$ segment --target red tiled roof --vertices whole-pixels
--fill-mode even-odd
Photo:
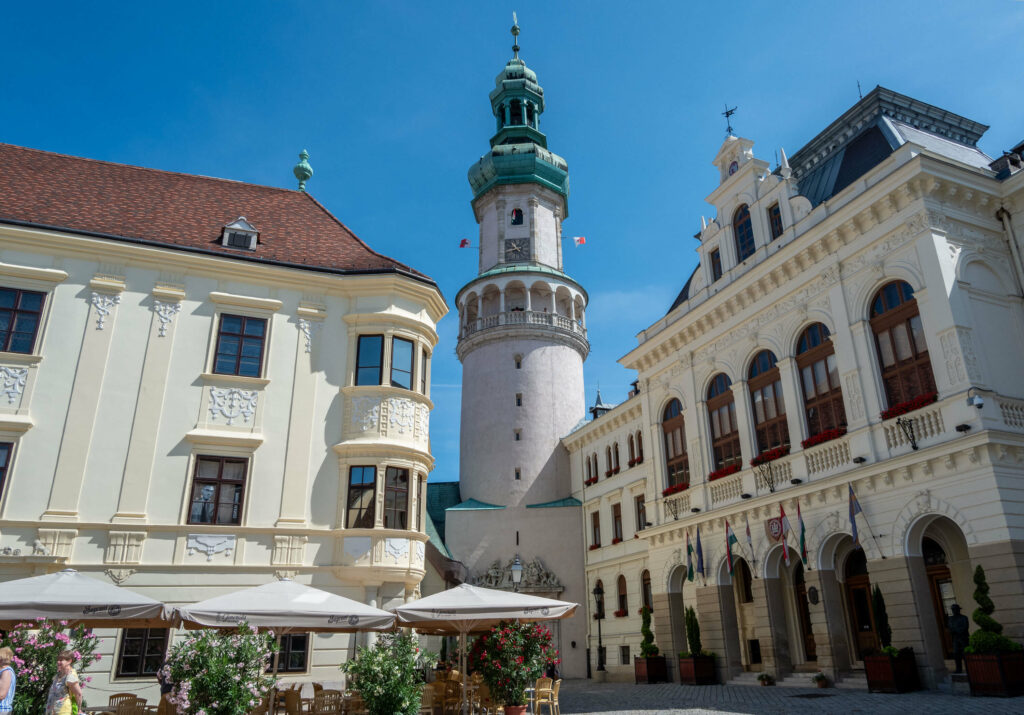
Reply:
[[[425,275],[374,251],[307,193],[298,191],[92,160],[0,143],[0,222],[18,222],[120,238],[142,240],[190,250],[208,251],[234,258],[287,264],[314,269],[349,272],[401,271],[426,279]],[[221,246],[222,227],[243,215],[259,232],[259,242],[254,252]]]

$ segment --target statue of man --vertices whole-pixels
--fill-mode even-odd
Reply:
[[[961,614],[961,607],[954,603],[951,607],[952,614],[948,619],[947,626],[950,632],[951,636],[953,655],[955,663],[955,673],[962,673],[964,649],[968,645],[969,639],[969,621],[967,617]]]

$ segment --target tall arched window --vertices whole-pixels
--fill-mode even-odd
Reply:
[[[591,471],[591,462],[588,456],[585,459],[585,482],[590,482],[592,474]]]
[[[627,438],[628,461],[628,465],[631,467],[636,464],[636,454],[634,437],[631,433]]]
[[[618,605],[619,612],[628,612],[627,582],[624,576],[620,574],[617,581]]]
[[[935,383],[917,303],[910,285],[902,281],[896,281],[883,286],[874,297],[871,309],[871,326],[874,333],[888,408],[922,395],[936,391]]]
[[[847,426],[846,418],[840,381],[832,342],[828,328],[819,322],[807,327],[798,338],[796,350],[797,367],[800,371],[809,438],[826,431]]]
[[[653,611],[653,597],[651,585],[651,578],[649,570],[643,570],[641,577],[641,585],[642,605]]]
[[[748,376],[753,411],[758,454],[774,448],[789,445],[789,438],[784,399],[781,390],[780,373],[776,363],[776,356],[770,351],[765,350],[758,353],[752,361]]]
[[[606,477],[611,476],[613,472],[611,447],[606,445],[606,468],[605,473]]]
[[[751,218],[748,206],[744,204],[737,209],[733,217],[733,228],[736,247],[737,261],[741,262],[753,254],[755,250],[755,246]]]
[[[598,460],[597,454],[593,453],[591,456],[592,468],[592,479],[596,480],[599,475]]]
[[[684,430],[684,419],[682,413],[681,404],[678,399],[672,399],[664,410],[662,421],[662,428],[664,437],[667,487],[683,484],[689,484],[689,476],[688,457],[685,449]]]
[[[642,463],[644,458],[642,432],[638,431],[636,434],[637,456],[637,464]]]
[[[617,442],[614,442],[612,448],[612,469],[613,473],[618,473],[620,470],[620,464],[619,447]]]
[[[740,466],[742,461],[733,394],[731,390],[731,380],[723,373],[719,373],[713,379],[708,389],[707,402],[712,439],[713,458],[715,471],[734,464]]]

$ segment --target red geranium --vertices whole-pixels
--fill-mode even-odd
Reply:
[[[713,471],[708,474],[708,482],[739,472],[741,467],[737,464],[732,464]]]
[[[889,408],[881,413],[881,418],[885,420],[902,415],[933,403],[937,401],[937,392],[930,392],[918,396],[910,400],[900,403]]]

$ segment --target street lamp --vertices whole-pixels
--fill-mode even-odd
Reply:
[[[595,598],[596,606],[596,613],[598,625],[598,642],[597,671],[604,671],[604,655],[601,632],[601,622],[604,616],[604,604],[603,600],[604,592],[601,582],[599,580],[592,592]]]
[[[523,572],[523,568],[518,554],[517,553],[510,568],[514,589],[517,592],[522,579]]]

